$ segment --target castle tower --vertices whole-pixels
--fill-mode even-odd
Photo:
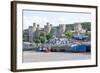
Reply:
[[[29,41],[32,42],[33,36],[33,27],[31,26],[29,26],[29,31],[28,29],[29,35]]]
[[[33,23],[33,26],[29,26],[29,41],[32,42],[33,41],[33,37],[37,36],[35,34],[37,28],[36,23]]]
[[[48,24],[44,26],[44,30],[46,33],[50,33],[51,32],[52,24],[51,25],[48,21],[47,23]]]
[[[35,33],[37,28],[37,24],[35,23],[33,23],[33,37],[37,36],[36,35]]]
[[[35,36],[39,36],[40,34],[40,29],[39,24],[37,24],[36,33],[35,31]]]
[[[81,34],[83,29],[81,23],[75,23],[74,26],[74,30],[79,36],[80,32]]]
[[[59,28],[58,33],[59,36],[64,36],[65,31],[66,27],[65,24],[59,24]]]
[[[35,22],[34,24],[33,22],[33,32],[37,31],[36,30],[36,26],[37,27]]]

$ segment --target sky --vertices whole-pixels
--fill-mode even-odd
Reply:
[[[54,26],[58,26],[60,24],[71,24],[79,22],[91,22],[91,14],[89,13],[82,13],[68,12],[64,12],[56,11],[58,12],[52,11],[41,11],[37,10],[39,11],[34,10],[36,11],[32,10],[23,10],[23,29],[27,29],[29,26],[33,26],[34,21],[36,24],[39,24],[40,28],[43,28],[45,24],[46,26],[47,21],[48,22]]]

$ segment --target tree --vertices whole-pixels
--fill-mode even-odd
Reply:
[[[44,32],[43,31],[40,35],[40,37],[41,43],[45,43],[47,39],[48,41],[49,39],[53,37],[52,36],[49,32],[48,34]]]
[[[34,39],[33,37],[33,43],[34,41],[37,45],[41,42],[39,38],[39,37],[35,37]]]
[[[72,38],[72,32],[68,31],[70,32],[66,32],[65,35],[69,40]]]
[[[41,35],[39,36],[41,43],[45,43],[46,41],[46,34],[47,33],[43,32],[39,34]]]
[[[46,37],[47,41],[48,40],[53,37],[52,36],[51,34],[47,34]]]
[[[91,36],[91,32],[88,32],[88,30],[85,34],[90,37]]]
[[[40,39],[41,43],[45,43],[46,41],[46,37],[40,36]]]
[[[45,32],[41,32],[40,35],[40,36],[45,37],[46,35],[46,33]]]
[[[82,23],[81,24],[83,29],[86,29],[87,31],[91,31],[91,22],[84,22]]]

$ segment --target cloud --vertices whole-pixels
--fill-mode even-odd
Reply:
[[[66,19],[63,17],[61,17],[57,20],[59,20],[59,23],[66,23]]]

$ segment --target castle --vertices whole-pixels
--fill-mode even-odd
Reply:
[[[49,33],[53,35],[53,37],[64,37],[65,36],[65,32],[67,28],[66,29],[66,24],[60,24],[57,26],[52,26],[52,23],[51,25],[48,21],[45,26],[44,24],[44,28],[40,28],[39,24],[33,23],[33,26],[29,26],[29,28],[23,31],[23,33],[27,33],[23,35],[23,40],[29,41],[32,42],[33,38],[40,35],[40,33],[44,32],[48,34]],[[75,34],[79,34],[78,35],[81,33],[85,33],[85,31],[82,27],[80,23],[75,23],[74,26],[74,30]]]

